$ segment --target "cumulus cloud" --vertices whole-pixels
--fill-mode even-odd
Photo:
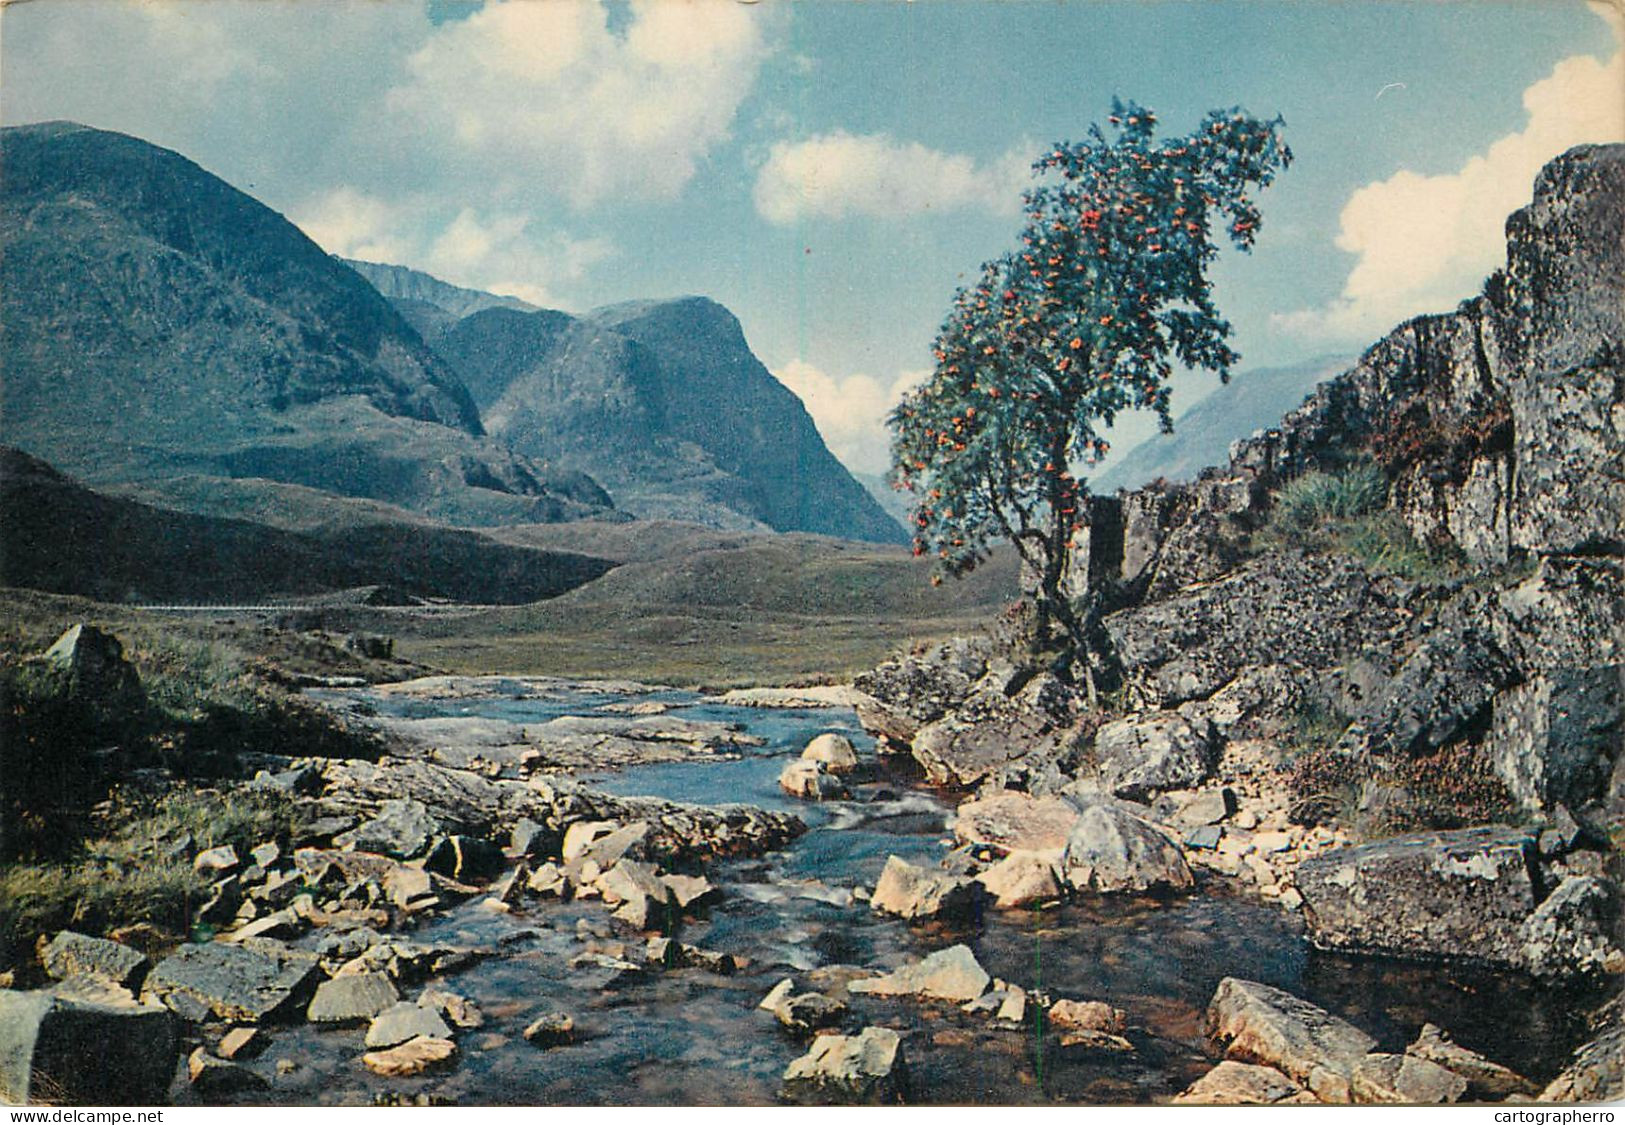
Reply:
[[[724,140],[768,50],[763,25],[772,17],[730,0],[634,0],[625,31],[612,31],[606,7],[596,3],[507,1],[490,3],[467,19],[443,25],[407,60],[407,76],[385,94],[385,127],[419,143],[428,142],[468,174],[502,195],[561,197],[579,209],[610,198],[672,198],[684,187],[711,149]]]
[[[1504,261],[1506,215],[1527,202],[1534,177],[1546,162],[1576,144],[1625,140],[1625,55],[1618,51],[1606,62],[1585,54],[1569,57],[1524,91],[1525,127],[1499,139],[1451,174],[1425,175],[1406,169],[1356,190],[1342,210],[1336,246],[1358,256],[1339,296],[1324,307],[1279,314],[1274,319],[1278,326],[1315,335],[1352,339],[1370,337],[1417,313],[1445,310],[1478,291],[1484,278]]]
[[[322,248],[345,257],[413,266],[451,283],[517,297],[545,307],[564,307],[559,289],[581,278],[590,267],[614,254],[613,244],[601,238],[573,238],[559,232],[539,232],[527,214],[462,207],[448,218],[435,204],[424,200],[395,202],[343,188],[322,195],[294,215],[294,221]]]
[[[883,419],[906,391],[922,383],[930,373],[926,370],[905,371],[887,380],[863,374],[834,376],[799,358],[777,368],[773,374],[802,400],[829,448],[851,470],[866,473],[882,473],[889,467],[889,437]]]
[[[969,209],[1012,215],[1020,209],[1020,193],[1028,184],[1031,156],[1020,146],[994,161],[983,164],[966,155],[942,152],[914,142],[900,142],[885,134],[857,135],[838,130],[802,141],[775,143],[758,174],[753,196],[758,212],[770,222],[784,226],[810,217],[841,218],[851,215],[892,218]]]

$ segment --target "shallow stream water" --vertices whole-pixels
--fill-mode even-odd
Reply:
[[[872,886],[889,854],[935,864],[949,849],[952,799],[922,787],[900,762],[841,802],[810,804],[788,798],[777,786],[778,771],[817,733],[840,731],[871,757],[874,746],[848,709],[778,710],[728,707],[685,693],[660,692],[635,698],[669,703],[681,717],[736,722],[766,741],[733,760],[653,765],[582,777],[609,792],[707,804],[744,802],[797,813],[810,830],[782,852],[715,865],[708,873],[725,895],[703,918],[683,923],[681,941],[750,959],[747,969],[727,977],[685,967],[605,987],[606,970],[570,968],[569,959],[583,950],[576,922],[609,923],[601,904],[542,900],[508,916],[466,905],[427,921],[407,937],[495,949],[495,955],[438,983],[473,998],[485,1012],[485,1027],[458,1035],[462,1059],[452,1072],[410,1080],[379,1080],[362,1067],[359,1029],[275,1028],[265,1061],[289,1057],[300,1065],[261,1100],[365,1104],[379,1091],[424,1092],[461,1104],[734,1104],[774,1102],[783,1068],[803,1051],[756,1002],[780,979],[838,966],[887,970],[962,940],[990,974],[1058,998],[1103,999],[1127,1012],[1132,1053],[1061,1047],[1054,1036],[1000,1026],[945,1005],[903,998],[853,997],[854,1026],[880,1024],[903,1030],[913,1103],[1148,1102],[1170,1098],[1213,1065],[1203,1030],[1205,1009],[1220,979],[1234,975],[1280,986],[1349,1020],[1377,1038],[1382,1050],[1402,1050],[1425,1022],[1438,1023],[1462,1043],[1539,1081],[1554,1074],[1583,1033],[1572,998],[1519,979],[1441,967],[1329,956],[1308,948],[1297,916],[1207,883],[1194,895],[1166,900],[1105,898],[1047,910],[992,912],[965,928],[907,926],[848,899],[853,886]],[[404,717],[471,715],[530,722],[593,710],[628,695],[582,689],[550,696],[408,699],[361,693],[377,711]],[[521,1029],[543,1009],[565,1009],[577,1019],[578,1043],[541,1052],[521,1038]]]

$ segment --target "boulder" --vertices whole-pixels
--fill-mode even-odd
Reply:
[[[384,1009],[373,1018],[366,1033],[365,1045],[370,1048],[386,1048],[396,1046],[418,1037],[434,1039],[450,1039],[452,1034],[436,1009],[406,1001],[400,1001]]]
[[[88,624],[76,624],[65,631],[43,654],[41,661],[64,677],[68,695],[87,706],[92,717],[100,723],[117,723],[140,711],[145,703],[145,695],[136,668],[124,658],[122,644],[117,637]]]
[[[969,947],[959,944],[932,954],[918,962],[879,977],[852,981],[847,987],[850,992],[888,996],[909,995],[959,1002],[974,1000],[987,990],[991,978],[977,961]]]
[[[921,728],[913,738],[911,753],[925,771],[926,779],[934,785],[963,789],[975,786],[1009,764],[1030,755],[1052,753],[1062,735],[1047,716],[997,695],[979,707],[954,712]]]
[[[1372,1053],[1360,1060],[1351,1072],[1350,1087],[1354,1101],[1359,1104],[1450,1104],[1459,1101],[1469,1088],[1466,1079],[1431,1061],[1407,1054]]]
[[[973,880],[919,867],[894,855],[889,857],[871,897],[871,907],[874,911],[893,914],[910,921],[938,918],[964,918],[974,914],[981,901],[979,885]]]
[[[1204,1105],[1227,1106],[1233,1105],[1316,1104],[1318,1099],[1273,1067],[1254,1065],[1226,1059],[1172,1100],[1175,1105]]]
[[[962,843],[988,846],[1004,851],[1058,851],[1064,848],[1079,815],[1078,807],[1064,798],[1054,796],[1037,798],[1021,792],[1001,791],[962,803],[958,808],[954,828],[955,835]]]
[[[387,1050],[370,1052],[362,1055],[362,1062],[370,1070],[383,1077],[412,1077],[454,1065],[457,1052],[455,1044],[449,1039],[419,1037]]]
[[[838,999],[815,992],[784,996],[771,1010],[778,1022],[794,1035],[803,1036],[811,1035],[820,1029],[838,1026],[846,1015],[847,1005]]]
[[[657,929],[673,925],[678,913],[669,887],[662,881],[653,867],[631,860],[623,860],[601,876],[595,884],[607,904],[616,908],[614,916],[638,930]]]
[[[230,843],[201,851],[194,859],[193,866],[197,873],[212,877],[227,874],[239,866],[240,860],[235,848]]]
[[[573,1042],[575,1034],[575,1024],[572,1016],[567,1013],[559,1011],[548,1011],[538,1015],[524,1028],[523,1037],[534,1046],[544,1049]]]
[[[566,862],[580,858],[592,843],[615,832],[619,826],[611,821],[576,821],[568,826],[563,833],[561,845],[561,859]]]
[[[1062,898],[1063,890],[1055,868],[1061,852],[1014,851],[976,877],[977,881],[994,900],[997,907],[1003,909],[1020,908]]]
[[[1132,1050],[1132,1045],[1122,1035],[1126,1025],[1126,1018],[1123,1012],[1099,1001],[1079,1001],[1064,999],[1053,1002],[1047,1013],[1049,1025],[1059,1032],[1061,1046],[1082,1046],[1094,1049],[1117,1050]]]
[[[441,839],[433,846],[424,862],[425,869],[462,883],[467,883],[491,878],[502,871],[505,861],[501,848],[489,840],[461,835],[451,835]]]
[[[842,734],[827,732],[817,736],[808,743],[801,756],[801,760],[819,763],[827,772],[838,775],[856,771],[859,763],[853,743]]]
[[[320,972],[316,955],[290,951],[272,942],[244,945],[216,943],[184,946],[154,967],[145,980],[143,996],[159,1000],[185,1019],[198,1020],[210,1013],[223,1019],[253,1024],[297,1013],[311,995]]]
[[[779,785],[789,795],[806,800],[820,801],[846,798],[848,794],[846,785],[819,762],[802,759],[797,759],[786,764],[779,777]]]
[[[562,844],[562,834],[527,817],[520,817],[511,828],[509,852],[517,856],[530,859],[537,859],[559,854]]]
[[[161,1105],[179,1058],[174,1017],[162,1005],[135,1002],[127,992],[93,978],[81,978],[70,984],[39,991],[0,990],[0,1101],[21,1105],[45,1101],[75,1105]]]
[[[1444,1030],[1433,1024],[1424,1024],[1415,1041],[1407,1047],[1406,1054],[1440,1065],[1458,1075],[1466,1082],[1465,1095],[1473,1100],[1498,1101],[1515,1095],[1532,1096],[1539,1091],[1531,1082],[1507,1068],[1491,1061],[1479,1053],[1456,1044]]]
[[[897,657],[856,678],[853,685],[857,694],[854,703],[860,722],[869,733],[901,746],[910,744],[919,728],[958,708],[987,669],[991,646],[964,638],[955,638],[923,654]]]
[[[266,1089],[270,1084],[264,1077],[242,1065],[211,1054],[203,1047],[198,1047],[188,1057],[188,1074],[193,1092],[203,1101],[209,1102],[241,1094],[248,1091]]]
[[[1208,1034],[1226,1046],[1227,1058],[1272,1066],[1325,1102],[1348,1103],[1353,1099],[1352,1081],[1355,1068],[1376,1046],[1374,1038],[1318,1007],[1275,987],[1229,977],[1221,982],[1208,1008]]]
[[[650,823],[640,820],[622,825],[611,825],[611,830],[594,836],[573,858],[597,863],[600,869],[609,869],[628,855],[644,855],[643,846],[650,832]]]
[[[1192,788],[1209,778],[1218,762],[1219,748],[1211,722],[1195,721],[1177,712],[1163,712],[1132,716],[1103,725],[1096,734],[1092,754],[1102,787],[1118,796],[1142,801],[1166,790]]]
[[[335,838],[337,847],[407,859],[423,854],[442,831],[441,825],[423,802],[413,799],[383,800],[376,815],[353,830]]]
[[[1204,790],[1182,805],[1173,818],[1179,826],[1194,829],[1216,826],[1237,812],[1238,802],[1234,792],[1229,786]]]
[[[267,1042],[266,1034],[258,1028],[250,1026],[233,1028],[222,1037],[215,1051],[221,1058],[232,1060],[242,1057],[253,1057],[263,1050]]]
[[[84,975],[100,978],[133,992],[137,991],[150,966],[149,960],[137,950],[115,942],[65,930],[60,932],[46,945],[40,957],[47,975],[59,980]]]
[[[369,1021],[398,1002],[399,994],[389,975],[379,972],[356,972],[334,977],[319,984],[307,1009],[307,1019],[314,1023],[357,1023]]]
[[[1499,694],[1493,701],[1490,729],[1485,738],[1485,752],[1491,766],[1514,798],[1527,808],[1547,809],[1567,803],[1584,804],[1603,791],[1618,755],[1625,702],[1620,665],[1541,672]]]
[[[1493,826],[1438,833],[1425,833],[1330,851],[1303,861],[1296,869],[1294,883],[1302,898],[1309,939],[1321,949],[1422,958],[1453,958],[1506,967],[1523,967],[1522,925],[1536,907],[1536,889],[1531,879],[1534,839],[1524,830]]]
[[[478,1028],[484,1025],[484,1015],[473,1001],[459,994],[442,989],[428,988],[421,993],[416,1002],[420,1006],[434,1011],[456,1028],[465,1030]]]
[[[1538,977],[1562,980],[1603,977],[1625,973],[1625,954],[1613,940],[1620,916],[1618,888],[1605,879],[1594,876],[1568,876],[1521,925],[1517,934],[1521,944],[1521,966]]]
[[[721,895],[720,890],[705,877],[676,874],[661,874],[660,881],[665,885],[679,910],[687,910],[692,906],[702,906],[717,900]]]
[[[1108,798],[1083,798],[1083,807],[1067,841],[1061,860],[1062,879],[1074,890],[1089,893],[1184,891],[1194,886],[1194,877],[1177,842],[1158,826],[1143,818],[1130,805]]]
[[[900,1101],[904,1090],[905,1072],[900,1035],[891,1029],[869,1026],[856,1036],[827,1035],[816,1038],[806,1055],[793,1061],[783,1074],[786,1092],[790,1096],[864,1103],[894,1103]]]

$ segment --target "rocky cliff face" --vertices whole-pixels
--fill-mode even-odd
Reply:
[[[521,453],[582,470],[605,483],[622,509],[644,517],[685,519],[727,529],[806,531],[881,542],[901,542],[904,534],[827,449],[800,401],[771,375],[750,351],[737,320],[724,307],[703,298],[622,304],[576,319],[559,312],[486,308],[430,335],[430,340],[473,391],[488,430]]]
[[[1618,915],[1619,833],[1625,819],[1625,357],[1625,145],[1572,149],[1539,174],[1532,203],[1508,219],[1508,264],[1455,312],[1402,324],[1270,430],[1233,444],[1228,464],[1204,470],[1196,481],[1092,497],[1090,534],[1075,558],[1070,590],[1097,622],[1088,659],[1103,696],[1092,708],[1061,667],[1023,668],[1019,613],[982,638],[899,657],[857,680],[864,724],[946,783],[977,787],[1017,829],[1038,802],[1067,801],[1078,816],[1100,790],[1134,801],[1182,845],[1188,862],[1304,913],[1311,941],[1328,949],[1482,962],[1546,977],[1616,979],[1625,969]]]
[[[539,520],[603,509],[608,500],[586,481],[549,480],[549,470],[485,440],[470,392],[387,300],[351,269],[329,257],[285,219],[177,154],[128,136],[65,123],[7,128],[0,136],[5,175],[0,185],[0,345],[6,358],[6,439],[94,482],[154,481],[186,472],[225,477],[263,477],[388,501],[464,522]]]

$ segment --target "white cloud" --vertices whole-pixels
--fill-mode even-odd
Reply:
[[[561,197],[579,209],[609,198],[672,198],[682,189],[714,146],[728,138],[733,120],[768,51],[764,27],[772,17],[730,0],[635,0],[624,35],[612,32],[605,7],[582,0],[492,2],[467,19],[440,26],[407,62],[407,76],[385,95],[385,127],[403,143],[431,146],[472,180],[500,196],[553,201]]]
[[[1279,327],[1322,336],[1356,339],[1378,334],[1410,315],[1445,310],[1478,292],[1485,277],[1504,262],[1506,216],[1527,202],[1535,175],[1547,161],[1577,144],[1625,140],[1625,54],[1617,52],[1606,63],[1586,54],[1569,57],[1523,93],[1526,122],[1523,129],[1500,138],[1453,173],[1426,176],[1407,169],[1356,190],[1342,210],[1336,246],[1358,256],[1339,297],[1322,307],[1275,315]]]
[[[889,467],[889,435],[883,420],[905,391],[922,383],[929,374],[927,370],[904,371],[887,381],[863,374],[833,376],[799,358],[777,368],[773,374],[802,400],[831,451],[851,470],[867,473],[882,473]]]
[[[942,152],[914,142],[900,142],[885,134],[859,135],[838,131],[799,142],[775,143],[758,175],[753,195],[758,212],[771,223],[787,225],[808,217],[842,218],[852,214],[891,218],[967,209],[987,210],[997,214],[1015,214],[1020,208],[1020,194],[1028,182],[1031,156],[1021,145],[997,160],[982,165],[967,155]]]
[[[292,217],[309,236],[327,251],[351,258],[413,266],[451,283],[519,297],[543,307],[565,307],[557,289],[581,278],[589,268],[616,252],[608,240],[537,232],[527,214],[462,207],[448,220],[433,203],[421,200],[393,202],[343,187],[316,198]]]

